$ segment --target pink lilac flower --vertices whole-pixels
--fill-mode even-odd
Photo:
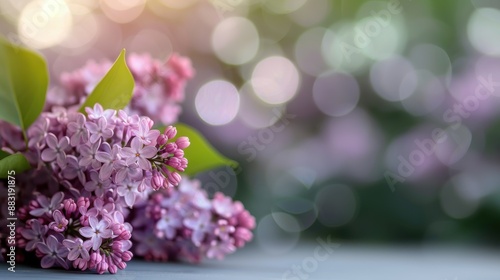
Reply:
[[[220,238],[222,240],[227,240],[229,239],[229,235],[235,232],[235,227],[229,224],[230,223],[226,220],[222,219],[217,221],[216,227],[214,231],[214,234]]]
[[[210,258],[223,259],[225,255],[235,252],[236,248],[234,245],[234,240],[228,239],[220,241],[213,240],[210,245],[210,247],[207,252],[207,257]]]
[[[97,197],[101,197],[110,189],[111,181],[112,180],[108,179],[103,180],[101,179],[96,171],[90,171],[90,180],[86,182],[84,186],[85,190],[89,191],[90,192],[94,192]]]
[[[139,166],[135,163],[128,164],[127,162],[123,160],[119,160],[118,162],[117,160],[117,170],[115,180],[116,183],[122,183],[125,179],[130,178],[134,178],[138,177],[139,174],[140,176],[141,171],[139,170]]]
[[[85,184],[85,177],[84,168],[79,164],[78,160],[75,156],[71,155],[68,155],[66,159],[67,160],[67,164],[66,168],[62,170],[62,176],[66,179],[72,180],[73,179],[78,178],[78,179],[81,184]]]
[[[101,165],[99,161],[96,158],[97,153],[102,142],[98,141],[96,142],[91,144],[89,143],[79,146],[79,148],[81,156],[79,162],[80,166],[86,167],[90,166],[95,169],[99,167]]]
[[[41,268],[48,268],[54,266],[56,263],[66,269],[70,268],[65,260],[69,252],[67,248],[60,243],[53,235],[49,235],[45,243],[38,243],[37,248],[44,256],[41,260]]]
[[[121,154],[126,161],[127,164],[138,163],[139,167],[145,170],[151,170],[151,164],[149,159],[156,155],[157,151],[156,147],[148,146],[144,146],[140,139],[137,137],[132,140],[130,147],[123,148]]]
[[[161,233],[159,234],[164,234],[168,239],[172,239],[175,235],[177,229],[181,228],[182,224],[182,220],[180,215],[175,211],[166,211],[164,208],[162,212],[162,217],[158,222],[156,225],[156,229]]]
[[[43,161],[48,162],[54,161],[56,159],[59,166],[63,169],[66,165],[66,155],[65,151],[69,146],[69,138],[65,136],[58,140],[55,134],[49,133],[46,138],[46,142],[48,147],[41,152],[41,157]]]
[[[91,269],[101,273],[107,272],[116,273],[118,269],[124,269],[133,256],[130,250],[132,244],[130,240],[132,227],[125,222],[122,213],[117,211],[113,199],[106,199],[79,197],[76,202],[70,198],[64,199],[62,208],[54,211],[52,216],[45,215],[39,219],[22,210],[27,214],[20,216],[21,221],[20,234],[18,238],[20,247],[30,246],[31,251],[36,246],[35,256],[42,259],[42,267],[49,267],[55,264],[68,268],[71,261],[74,268],[85,270]],[[32,201],[33,206],[38,203],[36,201]],[[78,206],[80,211],[75,211]],[[36,245],[30,244],[31,240]]]
[[[69,122],[68,125],[68,133],[73,134],[70,140],[70,144],[75,148],[78,144],[87,142],[89,139],[89,132],[85,124],[86,123],[85,116],[82,114],[77,114],[75,119],[73,122]]]
[[[150,116],[156,122],[160,122],[166,125],[175,123],[181,111],[180,103],[184,101],[185,84],[195,75],[190,60],[177,54],[173,54],[164,62],[154,59],[148,54],[132,54],[128,56],[127,61],[135,81],[135,86],[130,104],[125,110],[130,113]],[[60,78],[60,86],[50,89],[47,98],[47,105],[49,109],[59,106],[70,107],[80,105],[91,92],[109,69],[111,65],[110,60],[99,63],[91,61],[83,67],[72,72],[63,73]],[[89,119],[94,120],[104,116],[108,121],[111,117],[111,111],[104,110],[98,106],[86,110]]]
[[[203,240],[204,236],[205,238],[205,233],[209,231],[211,228],[210,229],[210,224],[211,214],[208,212],[202,212],[202,213],[194,217],[189,218],[184,221],[184,225],[188,228],[192,230],[193,230],[192,236],[192,240],[195,245],[199,246]]]
[[[57,210],[61,208],[61,203],[64,197],[64,195],[62,192],[58,192],[52,197],[50,201],[44,196],[39,196],[36,201],[39,206],[42,206],[39,208],[32,209],[29,213],[34,216],[38,217],[42,216],[47,213],[52,215],[52,211]]]
[[[200,262],[204,257],[219,259],[241,247],[252,239],[252,230],[255,226],[255,220],[239,201],[235,201],[218,192],[213,199],[209,199],[205,191],[201,189],[200,181],[183,179],[178,189],[171,189],[159,191],[152,194],[146,203],[134,208],[131,213],[134,232],[133,238],[136,242],[134,248],[136,254],[150,260],[162,261],[180,259],[192,262]]]
[[[31,224],[31,228],[22,228],[21,230],[21,234],[25,239],[30,241],[27,242],[25,247],[27,251],[31,251],[35,249],[38,243],[43,242],[45,235],[46,234],[48,229],[46,225],[41,225],[41,223],[37,220],[33,220]]]
[[[98,221],[97,217],[89,217],[89,226],[87,227],[80,228],[79,232],[83,237],[91,238],[92,246],[92,250],[97,250],[101,246],[103,238],[110,238],[112,235],[112,230],[108,228],[109,225],[107,221],[103,220]]]
[[[134,204],[137,197],[141,194],[139,190],[139,182],[132,182],[128,181],[130,182],[126,182],[121,186],[117,188],[117,193],[124,198],[127,206],[132,207]]]
[[[99,174],[100,179],[110,178],[111,175],[114,170],[115,166],[117,166],[120,159],[121,148],[118,144],[114,144],[110,152],[98,151],[96,154],[96,159],[103,164],[101,167]],[[104,143],[108,145],[110,144]]]
[[[213,202],[213,206],[216,213],[226,218],[229,218],[233,213],[233,207],[231,198],[227,197],[220,193],[216,193]]]
[[[89,250],[91,246],[91,242],[86,242],[84,243],[82,239],[78,238],[73,239],[75,240],[67,239],[63,240],[63,245],[70,249],[69,253],[68,254],[68,260],[73,261],[80,257],[85,261],[89,260],[90,258],[89,254]]]
[[[91,136],[90,137],[90,143],[94,143],[101,139],[107,140],[113,136],[113,131],[108,127],[108,123],[106,118],[105,117],[101,117],[97,119],[97,124],[92,122],[88,122],[85,124]]]
[[[36,146],[41,145],[42,142],[46,139],[48,130],[50,125],[49,121],[50,120],[46,119],[42,121],[31,127],[28,134],[28,138],[29,140],[28,145],[31,146]],[[1,122],[0,125],[1,127]]]
[[[96,103],[93,108],[84,108],[87,113],[90,120],[98,120],[102,118],[107,119],[111,119],[116,113],[116,111],[109,109],[104,110],[102,106],[100,104]]]
[[[59,210],[55,210],[52,215],[54,220],[53,222],[49,223],[49,228],[57,232],[62,232],[66,230],[66,226],[68,225],[68,221]]]
[[[144,119],[139,122],[139,126],[138,129],[134,130],[136,136],[142,144],[146,145],[155,144],[156,140],[160,136],[160,132],[157,130],[152,130],[145,119]]]

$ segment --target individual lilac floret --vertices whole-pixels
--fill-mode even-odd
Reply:
[[[48,268],[52,267],[56,263],[66,269],[70,268],[69,267],[65,259],[69,252],[68,248],[61,244],[53,235],[49,235],[45,243],[38,243],[37,248],[40,253],[44,255],[41,260],[41,268]]]
[[[154,59],[148,54],[130,54],[127,59],[127,63],[135,81],[132,99],[126,111],[130,113],[149,116],[155,121],[168,125],[175,123],[181,111],[180,103],[184,101],[185,84],[194,76],[194,71],[188,58],[173,53],[165,62]],[[85,66],[72,72],[64,73],[59,78],[60,86],[52,88],[49,92],[47,98],[47,107],[50,109],[56,106],[63,106],[67,108],[77,105],[81,105],[112,65],[110,61],[98,63],[90,61]],[[93,120],[103,117],[110,119],[110,111],[102,110],[93,112],[87,116]],[[71,142],[73,146],[80,138],[85,137],[85,131],[81,129],[77,120],[76,125],[72,125],[70,129],[81,131]]]
[[[133,210],[131,214],[134,231],[133,238],[136,242],[134,246],[135,254],[150,260],[160,261],[181,259],[193,262],[200,262],[204,257],[219,259],[241,247],[252,239],[252,231],[255,226],[255,220],[240,202],[236,202],[220,193],[216,194],[213,200],[208,199],[206,192],[201,189],[199,181],[191,181],[183,179],[178,189],[171,189],[153,193],[146,204]]]
[[[109,227],[108,221],[102,220],[98,221],[96,217],[89,217],[89,226],[80,228],[79,232],[81,235],[90,239],[92,243],[92,249],[97,250],[101,245],[104,238],[110,238],[112,235],[112,231]]]

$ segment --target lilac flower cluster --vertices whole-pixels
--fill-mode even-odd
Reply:
[[[16,178],[16,200],[18,220],[16,246],[25,250],[15,254],[18,261],[34,259],[44,268],[56,266],[68,269],[94,270],[100,273],[116,273],[118,269],[124,269],[134,253],[148,260],[163,261],[180,259],[198,263],[204,257],[221,259],[252,239],[252,230],[255,226],[255,220],[241,203],[219,193],[212,199],[200,188],[198,181],[190,181],[179,174],[186,169],[188,162],[183,152],[190,144],[188,137],[178,137],[176,128],[169,125],[175,122],[180,112],[180,104],[184,99],[185,84],[194,74],[190,61],[174,53],[165,64],[146,55],[131,54],[127,62],[136,82],[131,103],[123,110],[104,110],[99,104],[85,109],[86,115],[76,111],[111,67],[111,62],[90,62],[81,69],[60,76],[60,85],[51,89],[47,97],[45,110],[24,134],[19,128],[0,120],[0,150],[9,153],[22,153],[33,167]],[[5,254],[7,235],[5,224],[7,213],[6,181],[0,180],[0,257]],[[162,132],[152,128],[155,121],[169,126]],[[181,184],[179,189],[171,188]]]
[[[81,196],[112,197],[119,207],[132,207],[137,199],[147,197],[148,191],[177,186],[181,179],[179,173],[185,170],[187,163],[183,150],[189,146],[189,140],[185,137],[180,137],[173,141],[177,133],[175,127],[169,126],[162,135],[159,130],[152,129],[153,121],[147,117],[140,117],[136,115],[128,115],[125,111],[105,110],[97,103],[93,108],[86,108],[88,117],[80,113],[67,111],[61,108],[49,113],[44,113],[28,131],[29,143],[29,150],[26,154],[33,164],[39,166],[46,166],[51,170],[54,177],[76,197]]]
[[[66,268],[72,263],[73,267],[84,270],[93,269],[100,273],[108,271],[112,273],[124,268],[126,263],[133,256],[130,251],[132,226],[124,222],[132,206],[147,199],[150,193],[178,185],[181,179],[179,172],[184,171],[188,163],[183,150],[190,145],[188,137],[177,137],[176,127],[168,126],[163,133],[153,128],[153,121],[147,117],[130,115],[123,111],[105,110],[97,104],[92,108],[86,108],[87,115],[57,107],[51,112],[44,112],[40,117],[27,131],[29,141],[27,146],[17,147],[16,141],[22,142],[22,133],[12,126],[4,125],[1,130],[10,137],[1,137],[0,141],[6,150],[23,153],[34,168],[23,175],[18,182],[21,190],[18,194],[19,202],[29,200],[29,204],[18,211],[21,223],[17,240],[20,246],[41,259],[41,266],[45,268],[57,265]],[[36,200],[32,199],[33,195],[37,196]]]
[[[189,59],[173,53],[165,63],[154,59],[148,54],[130,54],[126,60],[135,81],[135,86],[132,99],[129,106],[124,110],[128,113],[149,116],[153,121],[169,125],[174,123],[181,112],[180,104],[184,99],[185,83],[195,75]],[[90,61],[83,67],[75,71],[62,74],[60,78],[60,86],[52,88],[49,92],[47,98],[47,106],[51,108],[57,106],[69,107],[82,104],[112,65],[110,61],[98,63]]]
[[[199,262],[205,257],[210,258],[221,259],[226,255],[232,253],[238,248],[242,247],[253,238],[252,230],[255,226],[255,220],[239,201],[235,201],[221,193],[216,193],[213,199],[209,199],[205,191],[201,189],[199,181],[183,179],[180,184],[178,189],[170,189],[157,192],[151,195],[147,203],[132,210],[131,217],[131,222],[134,228],[133,238],[134,242],[133,250],[136,255],[141,256],[148,260],[160,261],[173,260],[186,260],[190,262]]]
[[[130,241],[132,228],[130,224],[124,222],[124,215],[116,208],[116,204],[110,197],[106,200],[95,198],[79,197],[76,201],[72,198],[64,198],[64,192],[57,192],[50,199],[42,195],[31,201],[28,206],[21,207],[19,217],[26,226],[19,228],[16,240],[18,246],[29,252],[34,252],[36,257],[41,258],[41,268],[48,268],[58,266],[67,269],[71,266],[76,269],[85,270],[90,269],[95,270],[100,274],[107,272],[116,273],[118,269],[125,269],[127,261],[131,259],[133,255],[130,249],[133,243]]]

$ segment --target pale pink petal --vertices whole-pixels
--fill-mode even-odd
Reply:
[[[36,247],[41,253],[46,254],[50,254],[51,252],[50,248],[45,244],[43,243],[38,243]]]
[[[151,170],[152,166],[151,168],[151,163],[147,160],[141,157],[139,158],[138,159],[138,163],[140,168],[144,170]]]
[[[57,139],[54,134],[50,133],[46,136],[46,142],[49,147],[53,149],[54,149],[58,146],[58,142]]]
[[[112,231],[111,229],[107,229],[103,231],[100,234],[101,237],[104,238],[108,238],[112,237]]]
[[[93,242],[92,245],[93,250],[98,250],[99,246],[100,247],[102,243],[102,238],[95,236],[92,239]]]
[[[32,215],[38,217],[42,216],[46,211],[46,209],[40,208],[36,208],[38,209],[34,209],[29,212]]]
[[[131,147],[133,151],[139,151],[143,146],[143,145],[138,137],[136,137],[132,140],[131,144]]]
[[[91,217],[89,218],[89,222],[90,226],[94,229],[98,227],[97,226],[101,223],[99,222],[98,222],[97,218],[93,217]]]
[[[151,158],[156,155],[157,151],[156,147],[148,146],[142,149],[140,154],[141,154],[142,157],[147,158]]]
[[[57,153],[53,150],[48,148],[44,150],[41,155],[41,159],[46,162],[54,161],[57,155]]]
[[[82,236],[89,238],[93,236],[94,234],[94,232],[92,228],[88,227],[82,227],[84,228],[80,228],[79,231]]]
[[[68,257],[68,260],[72,261],[76,259],[80,254],[78,249],[72,249],[69,253],[67,257]]]
[[[132,207],[135,201],[135,194],[132,192],[128,192],[125,196],[125,200],[126,204],[130,207]]]
[[[55,262],[55,257],[54,257],[50,255],[47,255],[43,257],[41,261],[41,267],[44,268],[49,268],[53,266]]]
[[[81,249],[80,251],[82,259],[87,261],[88,260],[90,259],[89,254],[89,252],[85,249]]]

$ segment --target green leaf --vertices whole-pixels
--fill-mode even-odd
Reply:
[[[38,54],[28,49],[17,46],[0,37],[0,119],[4,120],[19,127],[24,131],[34,122],[42,111],[44,106],[49,79],[48,72],[45,60]]]
[[[177,128],[177,137],[186,136],[189,138],[190,146],[184,150],[185,152],[185,156],[188,160],[188,167],[184,173],[190,176],[196,175],[198,173],[212,169],[221,166],[228,165],[234,168],[238,165],[238,163],[225,157],[218,152],[200,133],[193,128],[185,124],[178,123],[174,126]]]
[[[10,155],[10,154],[2,150],[0,150],[0,160]]]
[[[30,169],[31,167],[29,163],[26,159],[22,154],[17,153],[8,156],[0,160],[0,179],[4,179],[8,177],[8,175],[15,175],[10,172],[8,172],[14,170],[16,175]]]
[[[134,79],[126,63],[125,56],[125,49],[123,49],[111,68],[87,98],[79,111],[85,114],[85,107],[93,107],[97,102],[105,109],[121,109],[128,105],[132,97],[134,86]]]

